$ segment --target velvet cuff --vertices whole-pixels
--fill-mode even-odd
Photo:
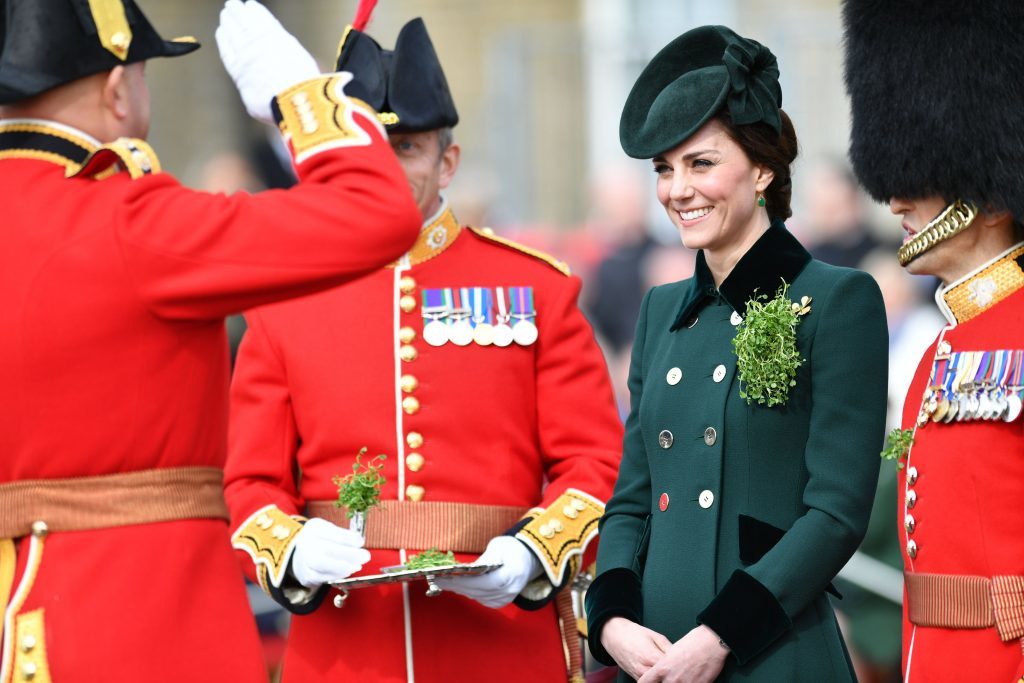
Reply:
[[[619,615],[638,624],[642,623],[642,598],[640,577],[631,569],[621,568],[614,568],[599,575],[587,590],[586,601],[586,609],[588,620],[588,642],[591,652],[596,660],[607,665],[615,665],[614,661],[601,644],[601,633],[608,620]]]
[[[736,570],[722,589],[711,602],[698,616],[698,622],[711,628],[730,649],[741,666],[754,658],[791,627],[792,622],[774,595],[756,579],[742,570]]]

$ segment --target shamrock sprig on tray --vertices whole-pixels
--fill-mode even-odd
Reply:
[[[431,548],[416,555],[411,555],[403,565],[408,570],[419,570],[456,564],[456,560],[452,551],[443,553],[436,548]]]
[[[886,446],[880,454],[881,458],[888,460],[896,460],[898,470],[905,468],[905,458],[908,453],[914,441],[913,430],[907,429],[894,428],[887,436]]]
[[[343,476],[335,476],[332,480],[338,488],[338,498],[335,502],[336,507],[345,507],[347,517],[352,518],[357,513],[364,514],[372,508],[382,506],[380,499],[381,489],[386,481],[385,477],[381,473],[386,455],[380,454],[363,464],[361,459],[368,449],[364,446],[357,455],[350,474]]]
[[[804,361],[796,347],[796,329],[802,317],[811,312],[811,297],[805,296],[798,302],[791,302],[788,297],[789,284],[783,282],[775,297],[769,300],[766,295],[756,296],[747,302],[745,315],[732,342],[737,358],[738,375],[740,382],[740,396],[750,404],[754,402],[769,407],[786,404],[790,388],[796,385],[796,371]]]

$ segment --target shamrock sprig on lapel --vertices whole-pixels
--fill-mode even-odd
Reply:
[[[802,296],[799,302],[789,301],[788,294],[789,286],[784,280],[775,297],[769,300],[766,295],[756,296],[747,302],[745,315],[732,342],[737,358],[738,377],[740,382],[740,396],[750,404],[754,402],[769,407],[786,404],[790,388],[796,385],[796,371],[804,362],[796,346],[796,329],[802,318],[811,312],[812,297]]]

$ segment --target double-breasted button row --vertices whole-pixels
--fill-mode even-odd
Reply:
[[[666,381],[668,385],[673,386],[679,384],[682,378],[683,374],[680,368],[676,367],[672,367],[666,374]],[[726,378],[728,371],[727,367],[722,364],[718,364],[712,372],[713,382],[720,383]]]
[[[400,403],[403,412],[408,415],[416,415],[421,409],[421,400],[414,394],[419,387],[418,378],[410,373],[403,373],[399,380],[400,389],[404,395]],[[404,325],[398,329],[399,357],[405,363],[411,363],[418,358],[418,351],[413,343],[418,337],[415,327]],[[398,302],[399,308],[405,313],[412,313],[417,308],[417,300],[415,294],[417,283],[413,276],[405,275],[398,280],[398,289],[401,295]],[[417,432],[409,432],[406,436],[407,445],[414,451],[406,455],[404,464],[412,472],[418,472],[424,467],[425,459],[421,453],[415,451],[423,445],[423,437]],[[405,495],[408,500],[415,502],[421,500],[425,494],[425,488],[416,484],[409,484],[405,490]]]
[[[917,482],[919,477],[919,473],[916,467],[911,466],[907,469],[906,480],[908,487],[905,498],[905,507],[907,511],[904,520],[904,527],[908,535],[913,534],[916,528],[916,521],[913,515],[909,511],[916,506],[918,498],[916,490],[912,488]],[[918,552],[918,545],[916,541],[912,539],[908,539],[906,546],[906,551],[909,558],[916,559]]]

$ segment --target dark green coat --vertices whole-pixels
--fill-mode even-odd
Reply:
[[[886,408],[887,330],[882,297],[874,280],[863,272],[834,267],[813,259],[777,221],[741,259],[720,289],[716,289],[701,252],[692,279],[652,289],[646,296],[638,324],[629,379],[632,401],[619,477],[601,525],[597,578],[587,595],[591,647],[599,660],[612,663],[600,644],[600,630],[610,616],[624,615],[676,641],[701,622],[716,631],[733,651],[719,680],[817,683],[855,680],[826,590],[861,541],[868,522],[877,479]],[[797,346],[804,360],[785,405],[769,408],[741,399],[732,340],[747,301],[756,293],[774,296],[783,279],[790,284],[789,298],[812,297],[811,310],[797,326]],[[676,384],[668,380],[675,367],[682,375]]]

